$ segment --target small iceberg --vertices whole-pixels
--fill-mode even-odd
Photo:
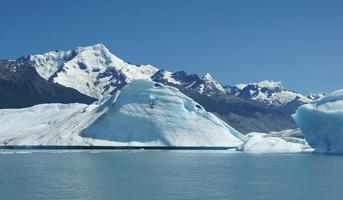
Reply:
[[[252,153],[292,153],[309,152],[314,151],[308,145],[304,139],[293,137],[284,137],[282,136],[278,137],[272,136],[277,134],[273,134],[261,133],[257,133],[253,132],[255,133],[249,133],[247,136],[248,140],[238,147],[238,150],[245,152]]]

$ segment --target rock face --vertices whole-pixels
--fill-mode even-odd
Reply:
[[[80,104],[44,104],[22,109],[0,109],[0,145],[51,145],[114,146],[192,146],[196,147],[209,146],[236,147],[242,143],[245,137],[211,113],[207,112],[204,108],[180,92],[175,88],[150,81],[138,80],[123,88],[121,93],[90,105]]]
[[[343,90],[339,90],[321,99],[315,101],[310,104],[302,105],[304,106],[299,107],[293,117],[297,124],[300,128],[303,133],[305,138],[311,147],[315,148],[317,152],[339,153],[343,153]]]
[[[39,76],[35,69],[31,67],[30,63],[24,60],[18,60],[14,61],[0,61],[0,108],[20,108],[32,106],[37,104],[46,103],[74,103],[76,102],[89,104],[97,100],[82,94],[74,89],[65,87],[48,81]]]

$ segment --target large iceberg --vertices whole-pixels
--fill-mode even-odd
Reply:
[[[306,105],[299,107],[293,117],[296,123],[303,133],[305,138],[310,146],[314,148],[319,152],[338,153],[343,153],[343,90],[339,90],[323,98]]]
[[[176,88],[149,81],[139,80],[126,87],[117,99],[114,106],[111,106],[109,110],[81,133],[83,137],[95,138],[105,140],[122,142],[132,144],[145,144],[157,146],[229,146],[233,147],[241,144],[243,136],[214,115],[208,112],[200,105],[180,92]]]
[[[100,101],[88,106],[83,104],[44,104],[22,109],[6,109],[0,110],[0,145],[71,145],[94,146],[190,146],[201,147],[205,146],[236,147],[242,143],[245,137],[214,115],[206,111],[202,106],[183,94],[176,88],[145,80],[138,80],[125,87],[116,95],[107,97]]]

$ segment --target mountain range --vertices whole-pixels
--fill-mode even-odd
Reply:
[[[217,81],[208,73],[201,77],[195,74],[188,74],[184,71],[172,72],[149,65],[135,65],[124,61],[113,54],[102,44],[97,44],[89,47],[80,47],[67,51],[51,51],[46,53],[26,56],[13,60],[6,60],[0,61],[0,104],[0,108],[22,108],[44,103],[77,103],[90,104],[95,101],[106,97],[135,80],[142,79],[161,83],[178,88],[181,92],[200,104],[208,111],[216,115],[242,133],[278,131],[297,128],[291,116],[299,106],[325,96],[312,94],[308,96],[283,88],[281,82],[269,81],[262,81],[258,83],[238,84],[234,86],[223,85]]]

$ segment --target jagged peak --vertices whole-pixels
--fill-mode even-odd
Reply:
[[[205,85],[209,85],[212,88],[213,87],[219,91],[225,93],[226,93],[226,91],[221,84],[217,81],[208,73],[206,73],[202,78],[202,79],[205,83]]]
[[[214,80],[214,78],[208,73],[206,73],[202,78],[202,80],[210,82],[216,82],[218,81]]]
[[[101,43],[97,43],[97,44],[89,46],[83,47],[78,47],[75,49],[72,50],[78,54],[86,54],[86,56],[103,57],[107,58],[117,63],[123,63],[124,61],[115,55],[110,52],[105,45]]]

